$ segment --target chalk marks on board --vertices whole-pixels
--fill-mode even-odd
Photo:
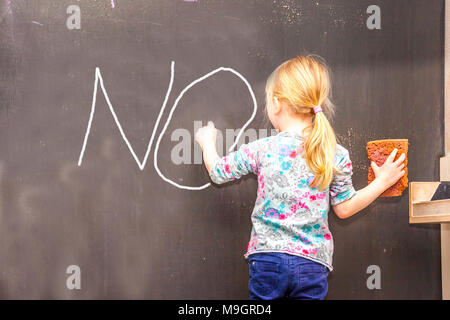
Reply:
[[[84,139],[77,166],[81,166],[89,137],[95,112],[98,87],[100,85],[102,91],[110,111],[119,130],[121,135],[138,166],[142,171],[145,168],[148,158],[156,133],[158,127],[165,109],[172,90],[175,73],[175,62],[171,61],[171,74],[167,92],[163,103],[153,129],[144,158],[141,162],[136,154],[125,133],[116,114],[105,87],[99,66],[95,70],[95,79],[91,110]],[[194,187],[192,186],[181,185],[166,177],[160,170],[158,166],[158,152],[161,141],[170,123],[174,113],[178,105],[185,93],[199,83],[207,79],[220,72],[230,72],[242,81],[246,86],[251,96],[253,104],[253,111],[251,116],[239,131],[235,139],[234,143],[229,147],[229,153],[235,148],[245,130],[255,118],[257,110],[257,101],[251,85],[244,76],[232,68],[220,67],[193,81],[182,90],[176,99],[170,111],[164,126],[157,139],[154,151],[154,168],[162,180],[178,188],[188,190],[200,190],[208,188],[211,184],[207,183],[201,186]]]
[[[155,147],[154,154],[154,165],[155,169],[160,177],[165,181],[177,187],[182,189],[193,190],[201,190],[206,188],[210,186],[210,183],[197,187],[190,187],[181,185],[167,178],[163,175],[159,169],[157,161],[157,155],[159,148],[160,143],[163,136],[166,131],[175,110],[183,96],[186,92],[197,84],[216,74],[220,72],[230,72],[235,75],[246,84],[248,90],[252,98],[253,104],[253,112],[251,116],[241,129],[236,137],[235,142],[231,146],[228,151],[231,152],[236,146],[240,138],[244,131],[249,125],[253,120],[256,115],[257,109],[257,101],[251,86],[247,80],[238,72],[231,68],[220,67],[190,83],[190,84],[183,89],[177,98],[170,112],[166,122],[159,136]]]
[[[97,93],[99,82],[101,87],[102,91],[108,105],[109,109],[113,116],[115,122],[120,132],[122,137],[129,149],[133,157],[137,163],[140,169],[143,170],[145,167],[154,138],[156,131],[158,125],[163,112],[166,106],[168,98],[172,89],[174,72],[173,73],[174,66],[174,62],[172,62],[171,69],[171,76],[169,85],[167,93],[162,107],[159,115],[155,124],[153,131],[146,153],[142,162],[139,159],[125,134],[118,118],[111,103],[107,92],[105,88],[102,76],[99,68],[97,67],[95,71],[95,79],[93,96],[90,116],[83,144],[78,163],[78,166],[81,166],[85,150],[88,140],[93,118],[95,113]]]

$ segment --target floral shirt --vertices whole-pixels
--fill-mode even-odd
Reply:
[[[257,176],[258,183],[257,196],[251,218],[253,224],[245,258],[254,253],[269,252],[281,252],[300,256],[320,263],[332,270],[333,240],[328,224],[328,213],[330,206],[338,204],[353,197],[356,193],[352,183],[352,164],[347,149],[338,144],[335,156],[335,166],[342,171],[342,175],[335,175],[330,186],[322,191],[310,187],[309,183],[314,179],[314,175],[303,156],[304,152],[304,139],[299,133],[286,131],[273,136],[257,140],[250,143],[241,145],[238,150],[216,160],[211,167],[209,174],[214,183],[221,184],[241,177],[252,172]]]

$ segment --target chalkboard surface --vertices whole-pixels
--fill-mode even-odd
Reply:
[[[350,0],[340,1],[183,0],[58,0],[0,0],[0,298],[33,298],[86,299],[92,298],[241,299],[248,298],[248,267],[243,257],[251,228],[250,215],[256,195],[257,180],[252,176],[226,186],[205,186],[209,181],[193,141],[194,126],[212,119],[223,134],[223,152],[234,142],[234,135],[226,137],[226,129],[239,129],[253,116],[253,92],[259,109],[245,132],[270,135],[270,125],[264,117],[264,87],[267,76],[280,63],[299,54],[317,53],[325,59],[332,70],[333,98],[337,106],[333,124],[341,144],[349,150],[354,166],[353,182],[357,190],[367,185],[368,162],[364,144],[370,140],[393,138],[409,139],[409,181],[439,181],[439,157],[443,155],[443,62],[444,0],[414,0],[380,1]],[[330,275],[328,299],[440,299],[440,233],[437,225],[408,225],[408,196],[406,191],[400,198],[378,199],[354,218],[340,221],[330,210],[330,225],[335,239],[334,272]],[[376,4],[380,9],[381,29],[367,28],[368,6]],[[381,289],[368,290],[369,266],[378,266],[381,273]],[[81,288],[70,290],[71,265],[81,271]],[[187,190],[178,186],[205,187],[200,190]]]

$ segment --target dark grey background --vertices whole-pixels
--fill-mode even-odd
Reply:
[[[0,0],[0,298],[78,298],[247,299],[248,267],[243,257],[250,232],[250,215],[256,192],[256,179],[251,177],[225,187],[214,187],[201,191],[179,190],[161,180],[153,168],[153,148],[145,170],[140,170],[123,142],[102,94],[98,95],[96,112],[82,167],[77,166],[91,107],[95,68],[100,67],[109,95],[125,131],[139,158],[143,157],[169,82],[171,60],[176,61],[174,86],[168,107],[188,83],[220,66],[235,68],[251,82],[261,109],[251,128],[270,128],[263,116],[265,80],[272,70],[283,61],[300,54],[315,53],[325,58],[332,71],[334,103],[338,106],[333,124],[342,145],[349,149],[354,166],[354,185],[357,190],[367,185],[367,161],[365,147],[366,141],[387,138],[408,138],[409,142],[409,181],[439,181],[439,157],[443,155],[443,61],[444,1],[403,0],[391,1],[339,0],[329,1],[200,0],[194,3],[180,0],[116,0],[114,10],[109,0],[88,1],[62,0]],[[401,197],[377,200],[353,219],[340,220],[330,211],[330,225],[335,238],[334,272],[330,275],[328,299],[437,299],[441,298],[440,253],[440,234],[438,225],[409,225],[408,220],[408,194],[407,189]],[[170,141],[170,133],[177,128],[187,128],[193,133],[193,120],[214,120],[219,129],[240,127],[251,114],[251,100],[245,86],[231,74],[221,73],[193,89],[183,99],[161,144],[158,163],[164,174],[176,181],[196,186],[209,181],[202,165],[172,165],[169,154],[175,143]],[[83,289],[71,291],[66,288],[66,268],[73,264],[81,267]],[[367,6],[380,5],[382,17],[382,30],[367,30]],[[72,3],[81,7],[81,30],[68,30],[66,9]],[[367,290],[368,265],[378,265],[381,269],[381,290]]]

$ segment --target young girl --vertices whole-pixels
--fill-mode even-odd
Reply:
[[[310,55],[297,57],[282,64],[269,76],[266,87],[266,114],[279,134],[243,145],[236,151],[220,159],[216,151],[216,130],[212,122],[197,131],[196,140],[202,148],[205,165],[213,182],[219,185],[251,173],[256,174],[258,181],[257,197],[251,217],[253,227],[245,256],[249,261],[250,278],[249,283],[250,299],[323,299],[328,291],[327,276],[332,269],[333,240],[328,223],[329,202],[338,218],[348,218],[366,207],[404,175],[404,153],[394,162],[397,150],[393,151],[381,168],[371,162],[376,179],[363,189],[356,191],[352,184],[352,164],[347,149],[337,143],[334,131],[327,118],[334,113],[333,106],[328,96],[331,87],[328,70],[325,65]]]

